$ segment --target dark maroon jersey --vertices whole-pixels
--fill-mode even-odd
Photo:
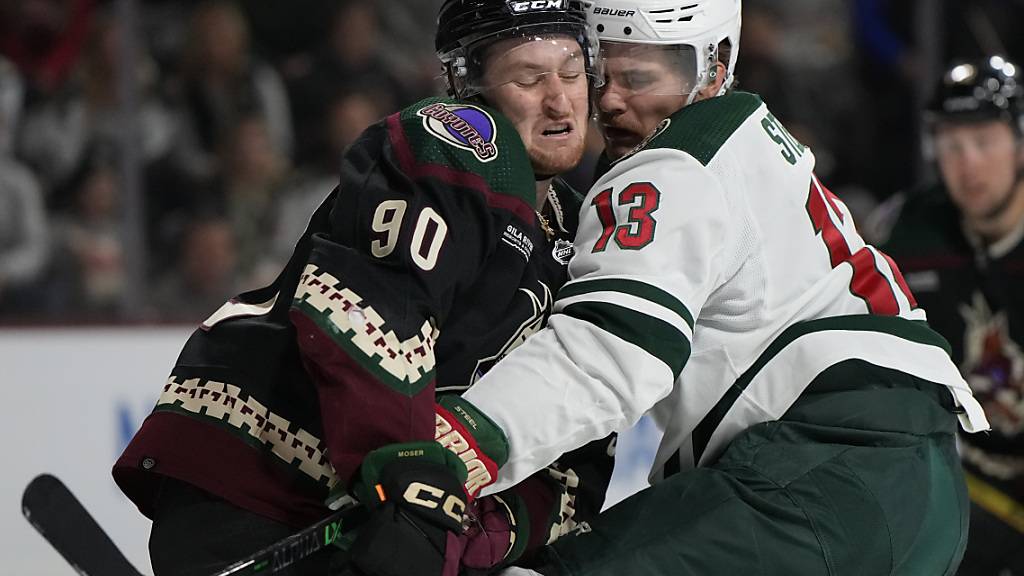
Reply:
[[[323,501],[334,485],[346,486],[367,452],[386,443],[433,439],[435,395],[466,391],[485,371],[545,323],[555,293],[564,282],[581,198],[561,182],[553,186],[543,224],[534,210],[535,184],[530,162],[513,126],[491,109],[446,99],[427,99],[368,128],[343,159],[340,182],[313,215],[288,264],[270,286],[236,296],[209,317],[186,343],[155,407],[114,467],[114,480],[147,516],[162,474],[187,482],[241,507],[285,523],[302,527],[328,514]],[[529,540],[545,541],[544,532],[561,531],[599,510],[612,466],[606,442],[576,452],[517,488],[538,527]]]

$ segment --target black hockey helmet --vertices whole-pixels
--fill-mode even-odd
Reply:
[[[1020,67],[1000,56],[995,56],[985,59],[955,63],[946,72],[936,88],[926,110],[926,118],[933,129],[936,122],[970,122],[1005,119],[1010,122],[1019,137],[1024,131],[1024,76]]]
[[[547,35],[562,34],[576,39],[582,49],[585,71],[594,86],[604,81],[597,69],[598,43],[596,35],[588,28],[585,3],[581,0],[445,0],[438,14],[435,42],[436,53],[444,66],[449,94],[454,97],[467,98],[479,94],[483,88],[483,64],[486,48],[495,42],[511,38],[541,38]]]

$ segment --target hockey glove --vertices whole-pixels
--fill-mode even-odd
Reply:
[[[461,538],[463,545],[461,565],[466,568],[478,571],[487,572],[494,568],[511,563],[521,555],[526,546],[528,538],[528,523],[517,524],[518,497],[510,493],[501,493],[480,498],[474,501],[467,510],[465,523],[466,529]]]
[[[435,407],[436,424],[435,439],[439,444],[453,452],[465,464],[468,475],[465,484],[465,490],[471,500],[477,496],[482,489],[496,480],[498,468],[506,462],[508,455],[508,443],[503,431],[491,420],[467,401],[457,396],[443,396]]]
[[[466,468],[458,457],[433,441],[387,445],[368,454],[361,467],[359,479],[354,487],[357,497],[370,511],[370,518],[362,527],[350,551],[352,564],[363,573],[372,576],[457,576],[463,543],[460,539],[466,502],[463,484],[466,479]]]

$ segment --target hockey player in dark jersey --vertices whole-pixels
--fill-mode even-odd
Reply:
[[[501,449],[459,443],[461,427],[477,424],[458,404],[457,395],[546,322],[554,295],[565,280],[580,198],[554,176],[575,166],[582,156],[597,51],[580,1],[446,0],[438,18],[437,48],[447,73],[452,98],[427,99],[368,128],[341,161],[340,184],[314,213],[287,266],[270,286],[234,297],[211,315],[187,341],[154,409],[113,468],[115,482],[154,523],[149,547],[156,576],[206,574],[327,515],[327,495],[352,491],[371,511],[369,523],[353,546],[353,562],[367,574],[452,574],[460,565],[483,569],[509,562],[567,531],[599,510],[611,468],[609,442],[601,441],[567,456],[516,489],[472,501],[500,463],[487,460]],[[420,546],[408,546],[396,555],[390,534],[411,532],[422,535]],[[325,575],[327,559],[313,557],[288,573]],[[435,412],[456,415],[456,427],[435,423]],[[484,440],[500,448],[502,437]]]
[[[999,56],[952,65],[938,86],[925,114],[942,182],[891,198],[876,211],[872,223],[886,251],[897,261],[920,305],[927,311],[929,323],[950,342],[954,359],[985,409],[993,429],[989,435],[962,435],[960,447],[972,503],[970,537],[959,575],[1024,575],[1024,429],[1024,274],[1024,78],[1020,68]]]

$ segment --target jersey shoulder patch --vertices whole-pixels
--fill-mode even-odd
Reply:
[[[691,104],[683,108],[664,120],[652,134],[638,146],[636,151],[656,149],[673,149],[686,152],[706,167],[730,137],[752,114],[762,106],[762,100],[756,95],[744,92],[736,92]]]
[[[520,138],[513,125],[497,111],[484,106],[448,98],[427,98],[388,118],[387,123],[391,142],[405,172],[432,173],[441,172],[480,178],[492,192],[519,198],[533,205],[535,190],[532,166]]]

